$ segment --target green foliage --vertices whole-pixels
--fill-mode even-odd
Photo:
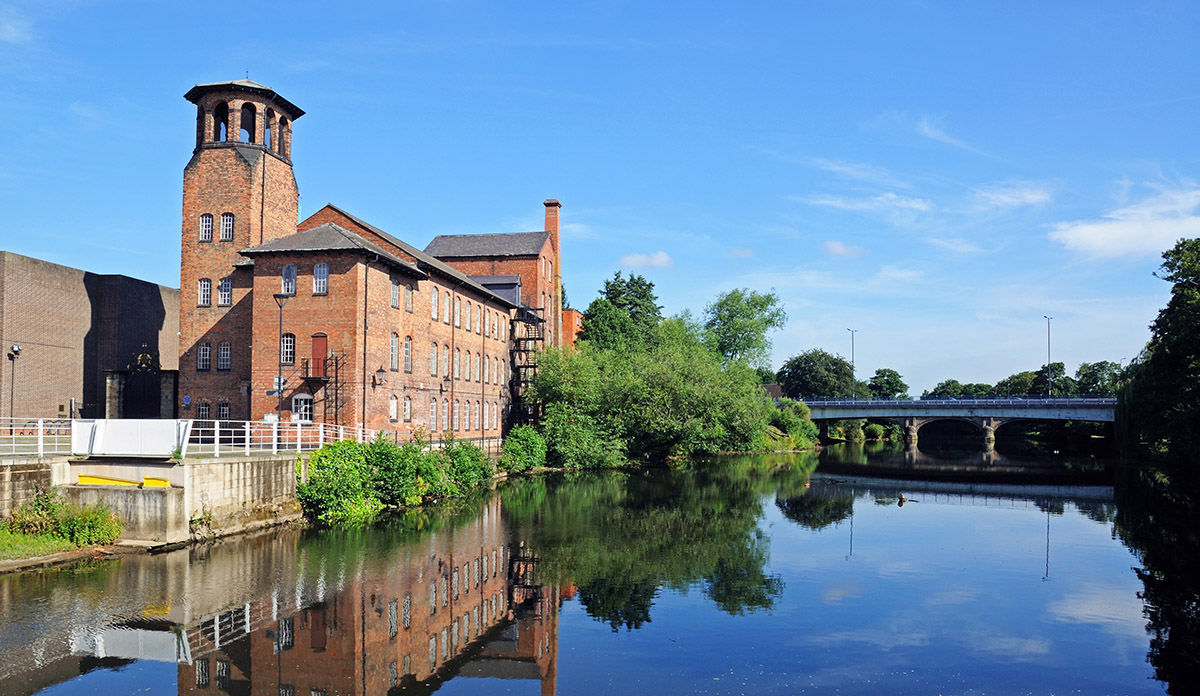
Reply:
[[[617,308],[605,298],[598,298],[589,305],[583,316],[583,326],[579,336],[579,341],[585,341],[600,349],[622,351],[627,351],[639,348],[644,344],[645,336],[625,311]]]
[[[1064,396],[1076,393],[1077,386],[1074,380],[1066,375],[1064,363],[1060,362],[1054,362],[1049,365],[1044,365],[1034,373],[1034,378],[1030,386],[1030,394]]]
[[[727,362],[742,361],[754,367],[764,366],[767,362],[771,344],[767,336],[768,331],[781,328],[786,324],[787,316],[775,292],[761,293],[747,289],[736,289],[719,295],[715,301],[706,306],[704,313],[705,342]]]
[[[784,397],[779,400],[778,407],[772,414],[770,424],[788,437],[787,449],[805,449],[810,447],[817,441],[818,431],[817,425],[809,419],[810,411],[806,404]]]
[[[435,453],[430,452],[421,432],[413,441],[400,445],[381,437],[368,446],[367,457],[374,471],[374,490],[382,504],[389,506],[409,506],[418,505],[428,497],[442,497],[457,494],[459,489]]]
[[[568,403],[551,403],[546,406],[545,430],[547,443],[547,461],[552,466],[570,469],[578,469],[620,466],[626,462],[624,443],[606,432],[593,417]]]
[[[309,461],[309,480],[297,485],[297,495],[307,515],[327,524],[336,525],[351,525],[370,521],[385,507],[376,495],[373,468],[367,459],[372,445],[346,440],[327,444],[312,454]]]
[[[641,332],[648,333],[662,320],[661,307],[658,305],[653,283],[641,275],[631,274],[626,280],[618,270],[610,280],[605,280],[602,296],[616,308],[624,312]]]
[[[907,398],[908,385],[904,383],[901,376],[896,370],[888,368],[878,368],[868,384],[869,393],[872,397],[880,399]]]
[[[831,398],[848,397],[857,392],[852,366],[844,359],[819,349],[812,349],[786,360],[777,375],[785,395],[792,398]]]
[[[491,480],[495,472],[491,463],[483,452],[471,441],[449,437],[444,442],[441,451],[437,453],[443,461],[451,479],[460,490],[467,490],[475,488]]]
[[[885,430],[882,424],[876,423],[867,423],[862,429],[864,435],[867,440],[881,440],[885,439]]]
[[[1024,371],[1009,376],[1004,379],[997,382],[994,388],[994,394],[1001,396],[1024,396],[1034,393],[1033,388],[1033,383],[1037,373],[1030,371]]]
[[[39,557],[73,549],[74,545],[64,539],[46,534],[26,534],[12,530],[4,523],[0,523],[0,560],[7,560]]]
[[[547,447],[544,437],[534,428],[527,425],[522,425],[514,428],[510,431],[505,439],[499,465],[501,470],[514,473],[521,472],[546,465]]]
[[[84,546],[112,543],[120,534],[123,526],[115,514],[104,505],[81,506],[62,500],[57,491],[52,489],[39,491],[34,499],[25,503],[14,510],[6,524],[12,532],[35,536],[51,536],[65,541],[75,546]]]
[[[799,496],[776,499],[776,505],[786,518],[812,530],[817,531],[847,519],[852,515],[854,499],[852,495],[823,495],[811,492]]]
[[[1099,361],[1095,363],[1081,363],[1075,375],[1078,393],[1084,395],[1108,395],[1115,394],[1120,386],[1123,370],[1119,364],[1108,361]]]
[[[983,397],[993,394],[995,388],[985,383],[961,383],[953,379],[948,379],[936,385],[934,389],[923,392],[922,398],[946,398]]]

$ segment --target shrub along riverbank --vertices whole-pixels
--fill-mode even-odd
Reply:
[[[40,491],[35,498],[19,506],[8,519],[0,522],[0,560],[36,557],[87,546],[109,544],[116,540],[122,530],[120,520],[105,506],[82,506],[64,501],[56,490]]]

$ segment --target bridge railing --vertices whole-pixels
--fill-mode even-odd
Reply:
[[[839,406],[856,407],[889,406],[936,407],[951,408],[977,406],[1029,407],[1029,408],[1074,406],[1078,407],[1115,406],[1117,401],[1115,396],[1099,395],[1062,396],[1029,395],[1024,396],[968,397],[937,397],[918,399],[841,398],[835,399],[802,399],[808,406]]]

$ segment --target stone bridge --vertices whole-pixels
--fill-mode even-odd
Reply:
[[[916,444],[919,429],[927,423],[939,420],[952,420],[970,423],[982,430],[985,446],[994,445],[995,429],[1005,423],[1022,420],[1072,420],[1110,422],[1115,420],[1116,398],[1107,396],[1055,397],[1018,397],[942,398],[910,400],[842,399],[805,400],[811,411],[811,419],[824,427],[823,421],[846,419],[870,419],[899,423],[906,428],[906,442]]]

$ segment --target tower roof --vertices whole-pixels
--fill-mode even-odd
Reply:
[[[425,247],[425,253],[440,258],[449,258],[487,256],[530,256],[539,254],[549,237],[549,232],[477,234],[451,235],[438,235]]]
[[[265,85],[247,79],[224,82],[197,84],[183,96],[193,103],[199,103],[199,99],[205,95],[215,92],[237,91],[248,92],[266,100],[280,110],[285,112],[288,117],[294,120],[304,115],[304,111]]]

